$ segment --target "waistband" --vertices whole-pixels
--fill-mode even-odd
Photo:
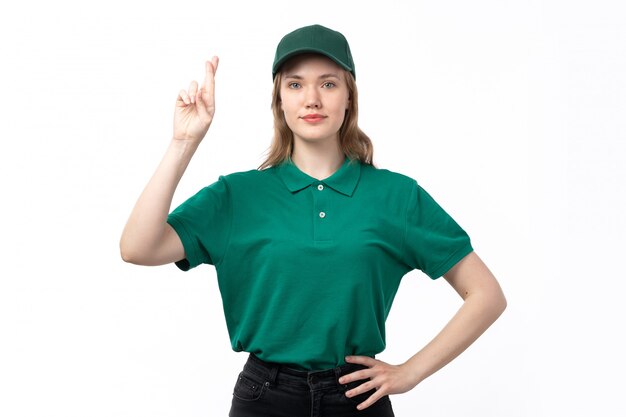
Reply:
[[[312,371],[294,369],[280,363],[264,361],[259,358],[253,353],[249,353],[248,359],[244,366],[244,369],[273,384],[279,384],[289,385],[295,388],[306,390],[315,390],[341,387],[345,388],[347,384],[339,384],[338,379],[343,375],[348,374],[359,370],[369,368],[365,365],[352,363],[347,363],[334,368]]]

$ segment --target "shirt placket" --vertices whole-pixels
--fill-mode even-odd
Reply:
[[[331,223],[333,220],[334,214],[331,205],[331,194],[333,190],[325,185],[322,181],[319,181],[314,183],[311,189],[313,196],[313,237],[314,241],[327,241],[333,239],[331,228]]]

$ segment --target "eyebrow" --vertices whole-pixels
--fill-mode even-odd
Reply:
[[[333,77],[339,80],[340,80],[340,77],[335,73],[326,73],[328,74],[323,74],[318,77],[318,79],[326,78],[330,78]],[[299,75],[296,74],[286,75],[285,79],[291,78],[294,79],[302,80],[304,78]]]

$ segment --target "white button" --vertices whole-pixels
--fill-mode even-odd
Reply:
[[[320,218],[324,218],[325,216],[325,212],[320,212],[319,214]]]
[[[320,190],[320,191],[324,189],[324,186],[321,184],[318,185],[318,190]]]

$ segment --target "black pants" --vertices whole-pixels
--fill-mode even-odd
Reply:
[[[315,371],[298,370],[276,363],[263,361],[250,352],[248,359],[238,377],[234,387],[231,408],[228,417],[395,417],[389,395],[384,396],[362,411],[355,407],[377,391],[374,387],[369,391],[350,398],[345,396],[345,392],[369,380],[368,378],[343,384],[338,383],[339,377],[367,367],[359,364],[347,363],[339,367]]]

